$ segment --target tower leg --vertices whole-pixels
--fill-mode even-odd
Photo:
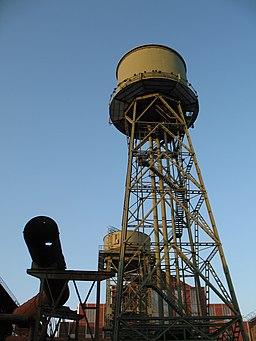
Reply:
[[[190,340],[194,339],[209,340],[236,340],[239,334],[246,340],[246,335],[233,286],[201,173],[188,130],[186,117],[183,112],[181,104],[173,99],[156,94],[137,97],[125,112],[125,119],[128,135],[128,160],[122,226],[119,264],[116,282],[116,287],[113,340],[117,341],[121,339],[134,340]],[[149,251],[140,242],[135,248],[134,239],[139,232],[145,234],[150,245]],[[216,315],[212,314],[217,304],[221,304],[224,313]],[[221,267],[224,272],[220,275],[216,274]],[[149,122],[149,117],[157,118]]]

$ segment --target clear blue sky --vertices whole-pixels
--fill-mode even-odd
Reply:
[[[108,225],[120,226],[122,213],[127,155],[126,138],[108,123],[109,98],[116,83],[115,72],[118,61],[127,51],[138,45],[150,43],[163,44],[176,49],[186,60],[189,80],[198,92],[200,104],[200,113],[191,134],[213,210],[242,312],[245,315],[256,309],[255,286],[256,281],[255,260],[256,225],[254,216],[255,210],[256,170],[255,145],[256,23],[256,5],[254,0],[217,0],[213,1],[197,0],[131,0],[127,1],[113,0],[0,0],[0,209],[1,221],[0,252],[0,274],[21,303],[28,299],[37,292],[39,284],[37,280],[27,275],[26,270],[32,263],[24,242],[22,232],[27,221],[37,215],[47,215],[55,219],[59,226],[64,253],[69,269],[97,270],[98,246],[102,244]]]

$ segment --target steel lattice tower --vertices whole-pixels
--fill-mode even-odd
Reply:
[[[112,291],[108,293],[113,311],[109,323],[113,328],[112,340],[237,340],[240,334],[245,341],[247,339],[234,289],[197,159],[188,130],[194,123],[198,114],[198,99],[196,93],[187,81],[185,61],[177,52],[167,47],[159,45],[144,45],[136,48],[127,53],[118,64],[117,71],[118,85],[110,100],[110,119],[117,129],[127,136],[128,146],[128,161],[120,246],[120,256],[117,261],[109,256],[107,264],[108,269],[116,269],[117,273]],[[217,311],[217,307],[222,307],[221,313]]]

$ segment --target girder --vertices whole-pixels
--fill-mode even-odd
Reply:
[[[113,266],[109,263],[108,270],[116,268],[117,274],[112,284],[111,313],[107,324],[113,327],[113,341],[122,339],[131,340],[190,340],[194,339],[209,340],[237,340],[239,333],[247,340],[233,286],[200,169],[187,127],[188,113],[183,113],[181,103],[169,97],[158,94],[149,94],[134,99],[124,113],[124,122],[128,138],[128,160],[120,248],[120,255]],[[211,307],[215,302],[223,304],[228,312],[228,317],[225,313],[218,316],[211,315]],[[147,236],[142,243],[134,244],[133,235],[141,233]],[[149,117],[157,117],[156,121],[149,120]]]

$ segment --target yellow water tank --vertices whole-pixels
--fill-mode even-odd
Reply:
[[[150,44],[137,47],[125,54],[118,63],[116,74],[118,84],[111,97],[110,104],[110,120],[115,126],[119,130],[130,137],[130,123],[126,120],[125,115],[131,116],[131,113],[126,114],[126,111],[136,98],[144,98],[144,103],[140,102],[140,112],[144,111],[150,103],[150,99],[146,100],[155,94],[163,95],[171,103],[180,102],[188,127],[192,126],[197,117],[199,109],[197,94],[190,84],[187,80],[187,71],[185,61],[178,52],[166,46],[154,44]],[[159,122],[162,118],[157,111],[152,107],[139,121],[152,122]],[[147,131],[145,133],[141,130],[135,132],[136,138],[143,138]]]
[[[116,75],[119,87],[125,86],[124,82],[129,82],[136,81],[136,76],[141,74],[145,76],[152,77],[156,78],[163,76],[167,77],[173,75],[173,79],[176,75],[176,77],[186,83],[187,82],[186,73],[186,67],[185,62],[181,56],[174,50],[168,47],[160,45],[145,45],[133,49],[123,56],[119,63],[117,67]]]
[[[150,252],[150,237],[146,234],[138,231],[134,231],[128,230],[127,233],[127,239],[126,252],[129,253],[139,250],[143,251]],[[111,232],[105,236],[103,240],[104,242],[104,251],[116,251],[120,250],[121,236],[121,231],[114,231],[116,232]]]

